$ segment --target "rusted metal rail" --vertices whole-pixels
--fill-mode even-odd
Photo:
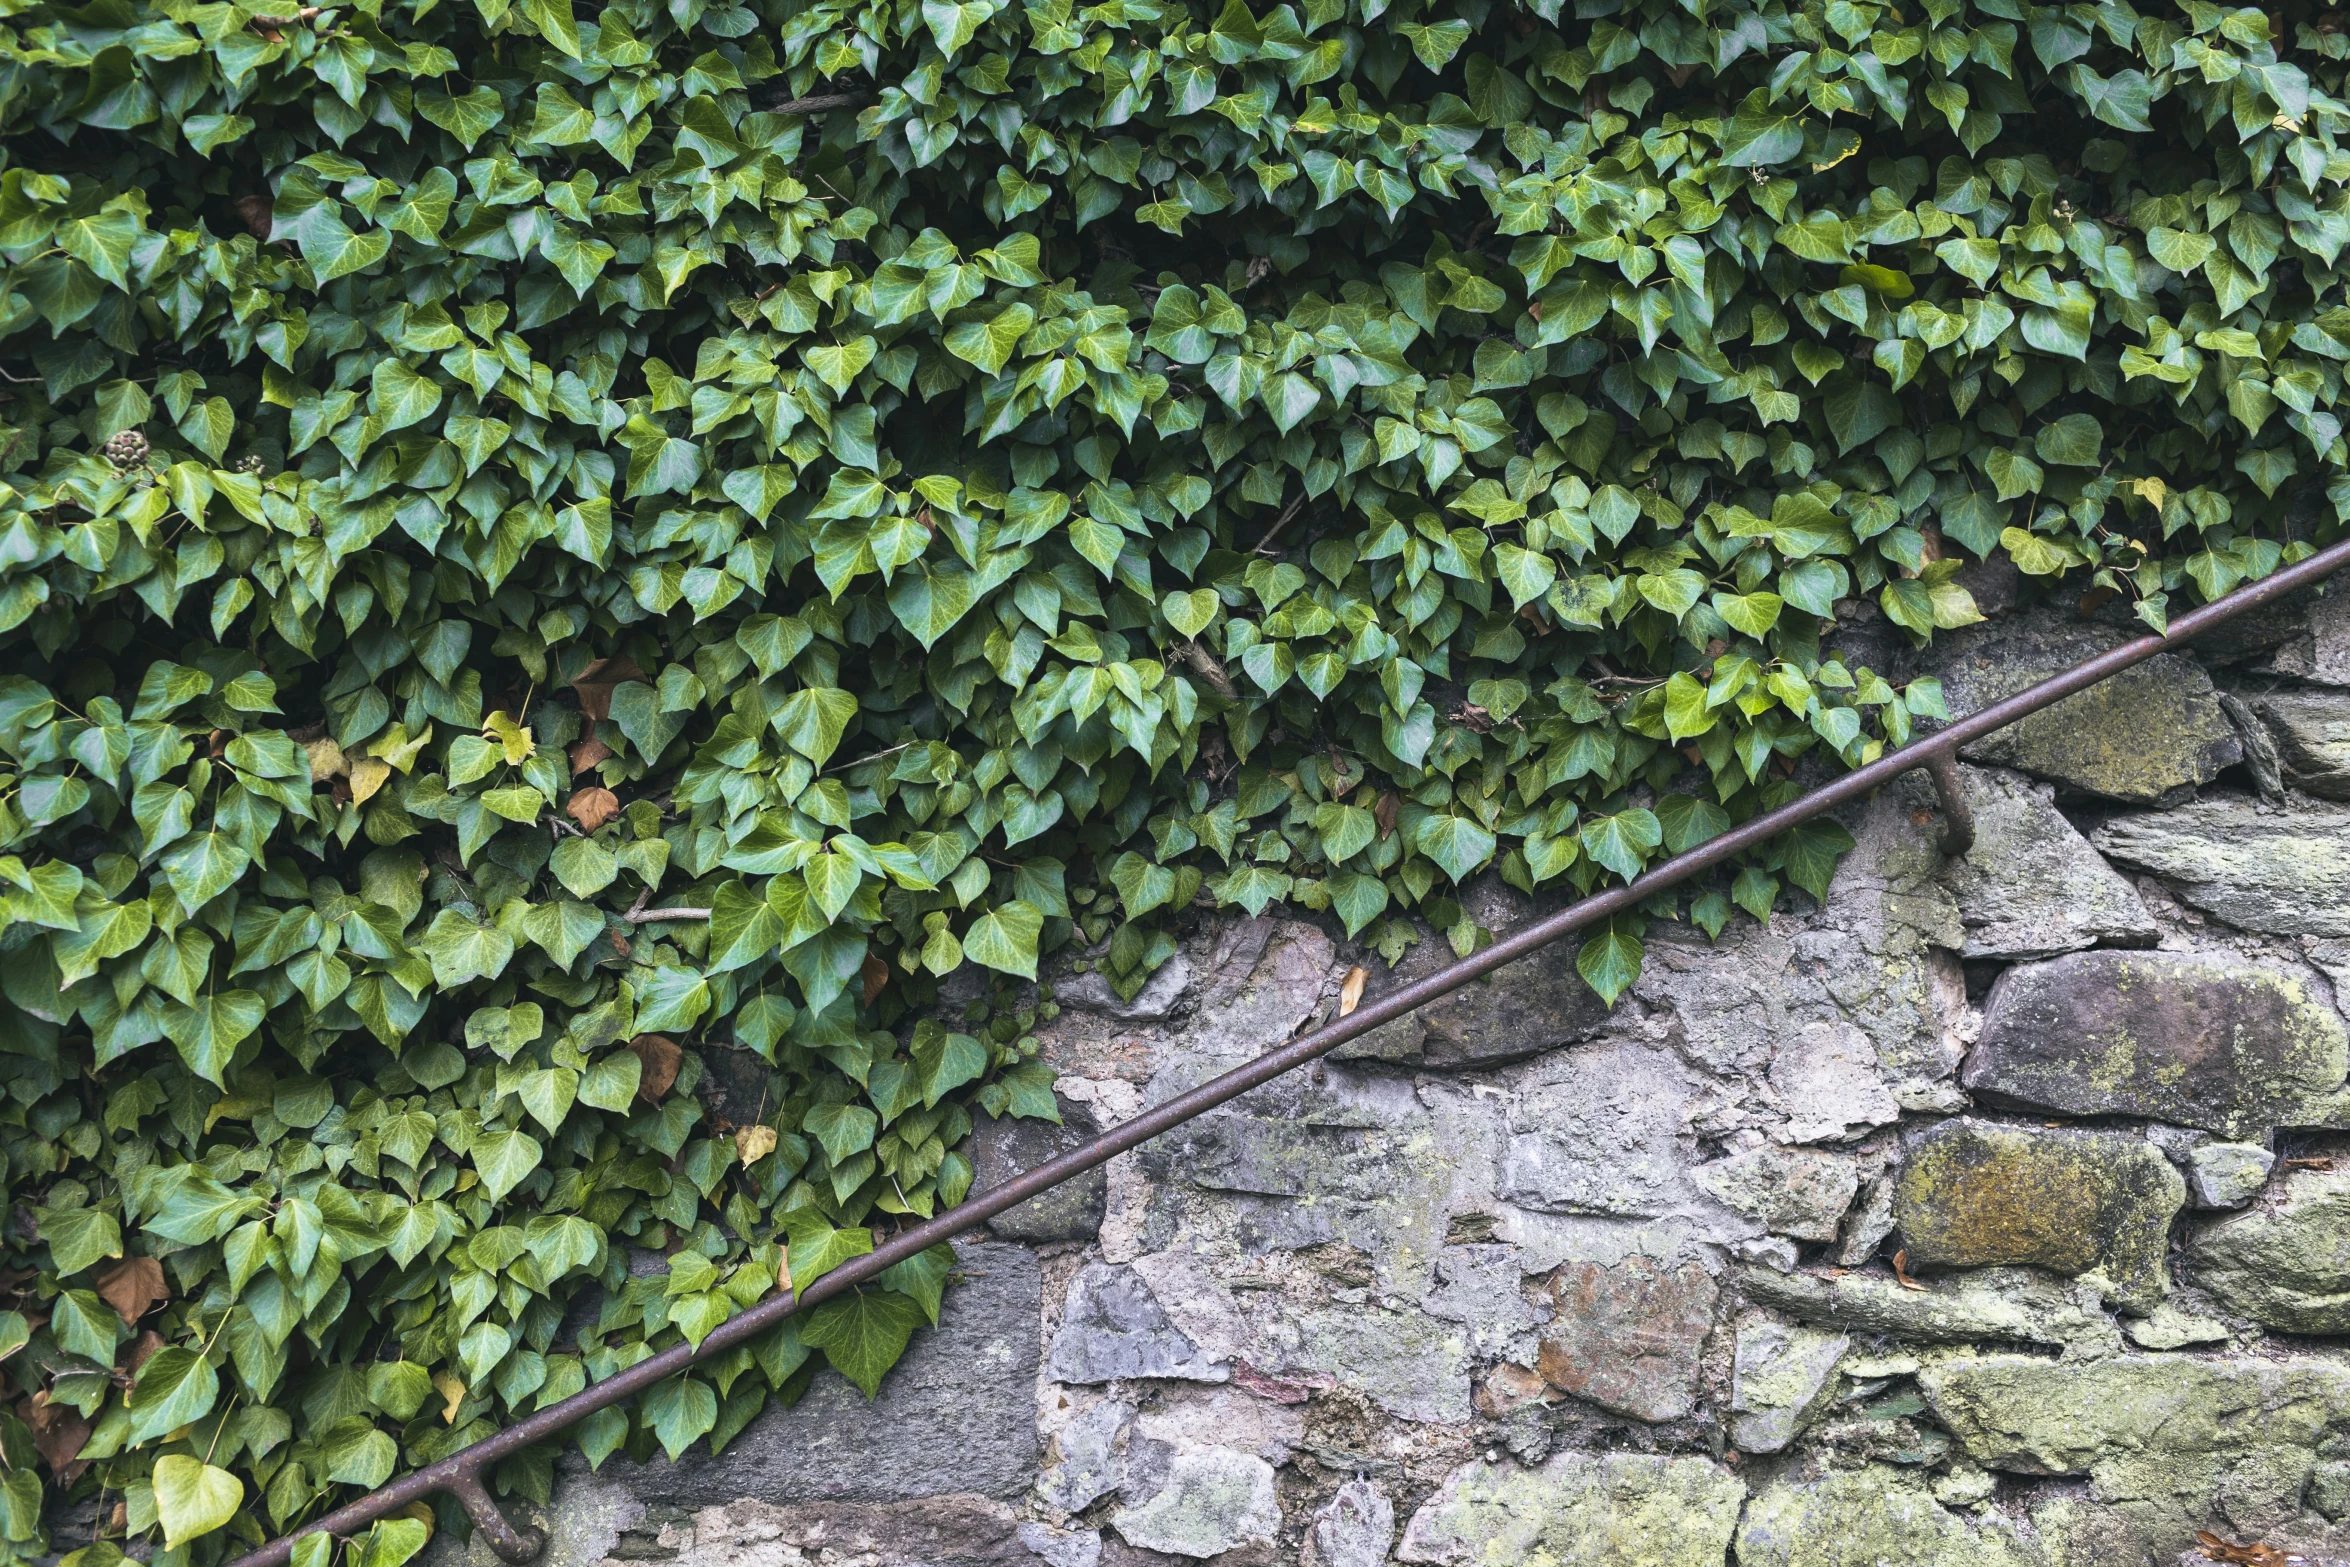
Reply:
[[[345,1536],[438,1491],[453,1495],[502,1560],[518,1564],[535,1558],[543,1543],[534,1531],[516,1529],[483,1487],[484,1468],[692,1366],[760,1335],[803,1308],[844,1293],[927,1248],[976,1228],[990,1218],[1515,961],[1704,873],[1788,829],[1863,797],[1911,770],[1928,770],[1944,805],[1943,852],[1962,855],[1974,841],[1973,821],[1954,762],[1959,749],[2251,610],[2268,605],[2350,564],[2350,539],[2175,619],[2166,634],[2129,641],[1986,708],[1651,869],[1631,883],[1597,892],[1554,914],[1514,929],[1472,956],[1432,973],[1148,1111],[931,1220],[907,1230],[825,1275],[796,1296],[787,1290],[713,1329],[698,1347],[679,1344],[529,1417],[478,1443],[386,1485],[229,1564],[233,1567],[285,1567],[296,1539],[321,1531]]]

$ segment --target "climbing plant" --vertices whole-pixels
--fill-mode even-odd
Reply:
[[[2341,421],[2347,33],[2329,7],[1834,0],[1305,1],[971,0],[383,0],[282,12],[194,0],[0,0],[0,1533],[8,1557],[210,1563],[818,1274],[966,1193],[973,1118],[1054,1113],[1031,981],[1057,952],[1131,996],[1196,907],[1305,910],[1394,959],[1426,928],[1470,950],[1465,878],[1587,892],[1792,796],[1798,768],[1859,764],[1941,712],[1937,690],[1839,654],[1844,630],[1880,618],[1917,643],[1978,618],[1960,570],[1986,556],[2131,607],[2147,623],[2301,554],[2350,509]],[[869,1391],[942,1300],[943,1249],[580,1430],[590,1460],[720,1445],[827,1360]],[[1817,826],[1594,936],[1578,965],[1610,1002],[1636,977],[1646,920],[1726,921],[1823,888],[1846,838]],[[399,1567],[437,1520],[420,1512],[351,1545],[365,1567]],[[499,1486],[544,1498],[551,1451],[506,1462]]]

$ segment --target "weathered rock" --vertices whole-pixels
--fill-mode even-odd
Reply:
[[[1726,1205],[1755,1218],[1771,1232],[1806,1240],[1833,1240],[1860,1184],[1854,1158],[1810,1148],[1762,1147],[1694,1168],[1691,1178]]]
[[[2316,599],[2309,608],[2305,632],[2277,649],[2271,666],[2279,673],[2326,684],[2350,687],[2350,593],[2335,591]]]
[[[1915,1564],[1934,1567],[2043,1567],[2044,1558],[2002,1514],[1989,1513],[1977,1523],[1942,1507],[1915,1473],[1881,1465],[1826,1476],[1810,1485],[1777,1483],[1753,1498],[1746,1508],[1735,1542],[1739,1567],[1858,1567],[1862,1564]]]
[[[2025,1264],[2068,1275],[2092,1275],[2118,1299],[2147,1308],[2167,1288],[2163,1268],[2170,1222],[2185,1202],[2184,1182],[2164,1156],[2142,1140],[2111,1133],[2014,1127],[1960,1119],[1932,1129],[1911,1142],[1895,1193],[1895,1219],[1913,1268]]]
[[[1571,952],[1559,948],[1534,954],[1343,1045],[1333,1055],[1339,1059],[1372,1059],[1451,1069],[1499,1064],[1591,1037],[1607,1023],[1608,1010],[1576,973]],[[1424,939],[1392,970],[1373,962],[1364,998],[1372,1001],[1454,961],[1452,950],[1440,939]]]
[[[2330,799],[2350,799],[2350,692],[2278,692],[2260,698],[2252,705],[2273,736],[2285,780],[2307,793]]]
[[[1536,1063],[1509,1113],[1510,1138],[1503,1156],[1500,1195],[1507,1201],[1539,1211],[1653,1217],[1681,1211],[1702,1198],[1686,1171],[1694,1144],[1687,1125],[1689,1109],[1703,1090],[1698,1078],[1670,1052],[1626,1040],[1610,1039]]]
[[[1051,1567],[1098,1567],[1102,1554],[1102,1541],[1099,1531],[1091,1530],[1060,1531],[1038,1522],[1025,1522],[1018,1525],[1017,1536],[1023,1546]]]
[[[1790,1119],[1777,1135],[1791,1144],[1838,1140],[1897,1120],[1901,1109],[1883,1081],[1876,1051],[1868,1036],[1844,1021],[1820,1021],[1794,1031],[1776,1045],[1769,1068],[1769,1086]]]
[[[1378,1567],[1386,1561],[1395,1537],[1394,1506],[1375,1484],[1360,1478],[1346,1482],[1314,1517],[1307,1534],[1307,1563],[1312,1567]]]
[[[1562,1451],[1534,1470],[1507,1463],[1474,1462],[1453,1473],[1411,1519],[1396,1554],[1399,1561],[1456,1567],[1721,1567],[1746,1493],[1741,1481],[1703,1459],[1612,1453],[1600,1456]]]
[[[843,1378],[829,1371],[819,1375],[805,1396],[789,1410],[771,1404],[716,1458],[698,1445],[674,1464],[658,1459],[638,1466],[615,1457],[601,1470],[649,1504],[702,1508],[749,1496],[780,1504],[822,1501],[885,1503],[955,1493],[1014,1498],[1029,1489],[1039,1456],[1034,1414],[1042,1283],[1035,1255],[1019,1246],[966,1240],[956,1245],[964,1282],[948,1291],[938,1326],[918,1333],[871,1403]],[[902,1439],[908,1430],[926,1433],[919,1443]]]
[[[1094,1264],[1081,1271],[1073,1283],[1046,1364],[1047,1376],[1071,1384],[1096,1384],[1138,1378],[1168,1378],[1212,1382],[1227,1381],[1230,1367],[1207,1358],[1173,1323],[1150,1289],[1128,1268]]]
[[[1718,1289],[1710,1274],[1696,1262],[1669,1268],[1636,1255],[1611,1267],[1587,1262],[1568,1262],[1552,1277],[1550,1289],[1557,1315],[1541,1346],[1538,1367],[1552,1386],[1607,1409],[1653,1423],[1676,1419],[1693,1409],[1699,1353],[1711,1328]]]
[[[1866,1273],[1788,1273],[1751,1268],[1739,1270],[1737,1287],[1747,1298],[1822,1327],[1941,1342],[2011,1341],[2065,1346],[2070,1352],[2103,1353],[2119,1347],[2120,1337],[2091,1285],[2060,1282],[2022,1269],[1989,1269],[1931,1283],[1923,1290],[1905,1289],[1889,1276]]]
[[[2231,1335],[2225,1323],[2187,1311],[2173,1301],[2166,1300],[2145,1318],[2131,1321],[2125,1330],[2129,1339],[2140,1347],[2153,1350],[2171,1350],[2227,1341]]]
[[[2186,1174],[2195,1206],[2211,1209],[2241,1208],[2260,1193],[2276,1160],[2272,1151],[2257,1144],[2209,1142],[2199,1144],[2189,1151]]]
[[[1061,1101],[1062,1124],[1030,1118],[977,1118],[967,1149],[975,1174],[971,1195],[979,1196],[1083,1142],[1100,1129],[1087,1107]],[[997,1237],[1035,1244],[1088,1240],[1099,1231],[1106,1205],[1107,1177],[1105,1169],[1099,1166],[988,1220],[988,1227]]]
[[[2248,796],[2214,792],[2178,809],[2119,817],[2095,831],[2091,841],[2114,860],[2164,878],[2188,904],[2241,929],[2283,935],[2350,936],[2350,808],[2298,800],[2287,810],[2267,808]]]
[[[1104,1399],[1082,1411],[1061,1428],[1054,1441],[1054,1457],[1038,1477],[1036,1492],[1045,1502],[1064,1513],[1076,1513],[1124,1483],[1124,1461],[1118,1442],[1135,1413],[1134,1407],[1117,1399]]]
[[[2229,1308],[2273,1328],[2289,1332],[2329,1334],[2350,1332],[2350,1171],[2299,1169],[2287,1172],[2271,1202],[2205,1225],[2188,1246],[2195,1280]]]
[[[1863,1185],[1857,1201],[1848,1214],[1835,1254],[1835,1262],[1847,1268],[1864,1265],[1873,1259],[1894,1229],[1893,1202],[1896,1180],[1892,1173],[1881,1173],[1872,1177]]]
[[[2018,768],[2076,791],[2134,803],[2161,803],[2209,782],[2240,758],[2240,744],[2205,670],[2185,656],[2166,652],[1970,745],[1962,754],[1970,760]],[[1936,641],[1936,667],[1953,717],[1968,715],[2129,639],[2123,632],[2041,611],[1994,621]]]
[[[2253,1536],[2293,1519],[2320,1445],[2350,1420],[2350,1366],[2315,1357],[2222,1361],[2187,1355],[2129,1355],[2061,1363],[2005,1355],[1937,1363],[1920,1370],[1918,1381],[1935,1414],[1973,1460],[1991,1468],[2028,1475],[2088,1475],[2097,1495],[2116,1500],[2139,1525],[2159,1560],[2191,1546],[2221,1494],[2234,1529]]]
[[[503,1498],[501,1504],[517,1526],[538,1530],[544,1541],[537,1563],[542,1567],[596,1567],[614,1554],[624,1535],[644,1527],[649,1508],[629,1487],[610,1473],[593,1474],[577,1461],[564,1468],[549,1505],[540,1506],[518,1497]],[[464,1541],[449,1531],[438,1530],[415,1560],[418,1567],[503,1567],[484,1532],[476,1530]]]
[[[2292,1120],[2338,1089],[2350,1064],[2350,1041],[2341,1018],[2299,976],[2217,955],[2098,951],[2007,970],[1995,984],[1987,1003],[1982,1035],[1961,1079],[1975,1093],[2073,1114],[2120,1114],[2174,1122],[2240,1138]]]
[[[1740,1325],[1734,1352],[1730,1437],[1733,1445],[1749,1453],[1771,1453],[1783,1450],[1835,1387],[1837,1366],[1850,1346],[1849,1338],[1765,1320],[1751,1320]]]
[[[816,1563],[859,1563],[866,1567],[1038,1567],[1038,1555],[1025,1543],[1008,1507],[978,1496],[948,1494],[892,1504],[802,1503],[786,1507],[751,1497],[700,1510],[684,1522],[661,1527],[651,1554],[686,1567],[810,1567]]]
[[[1141,1549],[1197,1558],[1211,1557],[1251,1542],[1269,1543],[1279,1531],[1282,1517],[1275,1490],[1273,1467],[1260,1458],[1228,1448],[1213,1446],[1175,1454],[1170,1460],[1164,1485],[1145,1501],[1114,1513],[1111,1524],[1128,1544]]]
[[[2049,787],[2001,769],[1961,768],[1964,786],[1975,817],[1977,836],[1972,850],[1945,870],[1966,931],[1963,955],[1969,959],[2013,960],[2046,957],[2103,944],[2152,946],[2160,932],[2132,884],[2112,869],[2051,802]]]
[[[1453,1422],[1469,1418],[1472,1362],[1466,1330],[1461,1325],[1438,1320],[1418,1309],[1336,1306],[1303,1314],[1294,1325],[1293,1340],[1281,1357],[1281,1370],[1319,1373],[1364,1394],[1387,1413],[1412,1421]]]

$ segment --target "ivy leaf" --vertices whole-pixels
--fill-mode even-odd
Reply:
[[[177,1549],[188,1541],[225,1526],[235,1516],[244,1499],[244,1485],[233,1473],[192,1457],[174,1454],[157,1459],[151,1479],[157,1519],[163,1526],[167,1548]]]
[[[1577,953],[1577,971],[1610,1008],[1638,979],[1641,970],[1643,947],[1638,933],[1623,921],[1611,920],[1596,934],[1586,939]]]
[[[799,1329],[803,1344],[823,1352],[828,1363],[861,1389],[869,1399],[876,1397],[882,1378],[901,1356],[914,1330],[926,1320],[920,1305],[889,1290],[866,1289],[823,1303]]]
[[[1039,941],[1043,927],[1043,915],[1027,902],[1015,899],[992,909],[973,922],[961,939],[964,954],[974,962],[1034,981]]]
[[[127,1440],[137,1442],[155,1439],[203,1417],[215,1406],[219,1389],[218,1376],[202,1355],[183,1346],[172,1345],[155,1352],[141,1368],[125,1401],[131,1417]]]

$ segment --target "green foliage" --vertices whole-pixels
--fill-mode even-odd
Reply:
[[[0,1370],[27,1401],[0,1415],[0,1551],[42,1552],[44,1490],[122,1501],[88,1567],[145,1538],[175,1567],[281,1530],[859,1254],[886,1228],[961,1200],[971,1115],[1054,1113],[1015,984],[1070,948],[1133,995],[1195,905],[1322,911],[1393,961],[1427,924],[1465,952],[1483,937],[1453,894],[1472,875],[1588,892],[1793,797],[1798,766],[1863,763],[1941,705],[1838,652],[1840,626],[1877,614],[1917,643],[1977,618],[1959,564],[2000,551],[2030,575],[2077,573],[2146,619],[2273,569],[2350,506],[2338,411],[2350,316],[2331,296],[2350,223],[2342,33],[2322,8],[1776,0],[1103,4],[404,0],[282,15],[198,0],[0,1],[0,1183]],[[940,1300],[947,1262],[931,1257],[581,1429],[590,1457],[724,1443],[824,1357],[869,1391]],[[1848,839],[1823,823],[1591,935],[1577,966],[1611,1000],[1636,981],[1648,921],[1766,916],[1790,887],[1819,898]],[[424,1543],[422,1519],[389,1520],[351,1550],[395,1567]],[[939,980],[995,987],[953,1027],[935,1020]],[[498,1484],[543,1496],[550,1454],[510,1460]]]

